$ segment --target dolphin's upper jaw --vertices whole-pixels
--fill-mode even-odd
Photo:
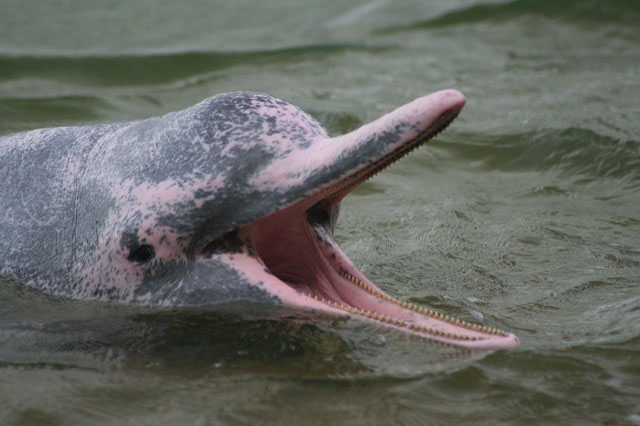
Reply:
[[[430,125],[412,139],[404,141],[398,146],[377,160],[355,170],[333,184],[282,210],[262,218],[241,228],[238,236],[249,245],[256,256],[246,260],[245,267],[254,262],[251,280],[288,305],[366,319],[437,341],[463,347],[492,349],[513,347],[519,344],[517,337],[503,331],[472,324],[403,302],[386,294],[363,275],[334,242],[332,233],[340,200],[358,185],[444,129],[457,115],[464,104],[464,99],[460,94],[461,100],[456,100],[432,119]]]

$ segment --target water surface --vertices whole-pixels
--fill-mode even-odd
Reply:
[[[0,5],[0,135],[41,127],[144,118],[187,107],[210,95],[233,90],[254,90],[281,97],[309,111],[334,134],[346,132],[418,96],[451,86],[464,92],[469,102],[454,124],[433,142],[369,181],[344,200],[335,238],[366,275],[392,295],[465,319],[515,332],[523,342],[517,350],[467,353],[357,322],[320,318],[310,321],[295,321],[234,310],[160,312],[138,308],[59,300],[8,282],[0,285],[0,413],[7,424],[232,424],[279,423],[410,424],[495,423],[640,424],[640,78],[640,5],[635,1],[390,1],[195,1],[185,5],[167,1],[31,0]]]

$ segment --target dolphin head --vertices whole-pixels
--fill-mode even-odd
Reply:
[[[466,102],[462,94],[454,90],[444,90],[418,99],[350,133],[332,139],[316,120],[291,104],[267,95],[241,92],[218,95],[185,110],[156,118],[117,125],[98,140],[89,154],[77,198],[73,267],[75,279],[73,296],[163,306],[203,306],[243,302],[279,304],[369,320],[438,341],[465,347],[500,348],[518,345],[515,335],[450,318],[390,297],[361,274],[332,239],[341,199],[358,185],[444,129],[458,114]]]

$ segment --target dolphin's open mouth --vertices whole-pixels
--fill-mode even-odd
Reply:
[[[401,301],[386,294],[360,273],[333,240],[333,228],[337,219],[340,200],[358,185],[434,136],[445,128],[458,114],[464,103],[464,97],[441,114],[425,129],[409,140],[405,141],[380,158],[353,171],[328,187],[288,207],[242,227],[237,235],[246,242],[263,265],[265,274],[260,279],[264,288],[290,305],[365,319],[436,341],[463,347],[497,349],[517,346],[519,342],[515,335],[499,330],[462,321],[419,306]]]
[[[520,343],[513,334],[460,321],[387,295],[361,274],[332,238],[340,202],[354,188],[444,129],[459,113],[466,100],[457,90],[442,90],[416,99],[349,133],[331,138],[314,118],[285,101],[263,94],[236,92],[211,97],[187,109],[146,120],[89,127],[43,129],[9,137],[0,141],[0,160],[9,159],[7,173],[26,167],[0,188],[0,218],[4,213],[7,232],[0,232],[0,267],[2,274],[54,294],[81,298],[159,306],[207,307],[250,302],[263,306],[284,305],[361,319],[448,344],[478,348],[507,348]],[[31,190],[52,215],[49,221],[21,220],[33,213],[20,196]],[[40,158],[49,158],[42,182],[28,178],[32,171],[41,172]],[[51,185],[65,191],[49,191]]]

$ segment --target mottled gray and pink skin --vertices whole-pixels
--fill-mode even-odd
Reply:
[[[266,95],[240,92],[217,95],[185,110],[146,120],[93,126],[42,129],[0,138],[0,252],[0,274],[59,296],[160,306],[213,306],[232,303],[282,304],[340,315],[347,313],[305,296],[304,292],[355,303],[409,321],[459,333],[461,328],[380,302],[339,276],[343,270],[375,287],[359,273],[335,243],[332,235],[341,199],[352,187],[343,183],[425,133],[429,128],[457,114],[466,101],[458,91],[448,90],[422,97],[349,134],[331,138],[313,118],[289,103]],[[515,335],[487,337],[468,342],[445,342],[471,347],[500,348],[518,345]]]

